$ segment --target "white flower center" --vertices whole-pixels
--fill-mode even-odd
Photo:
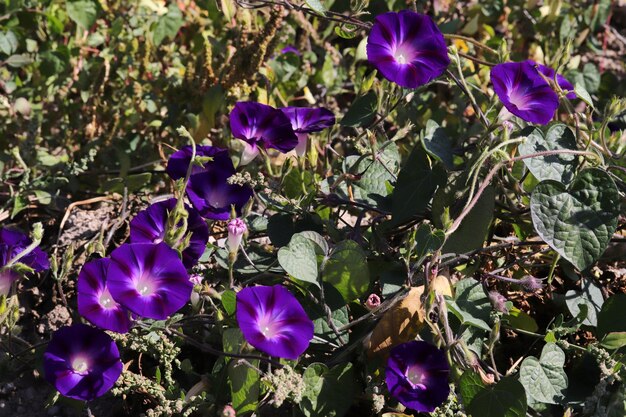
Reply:
[[[406,377],[414,386],[419,387],[424,387],[424,383],[423,382],[425,378],[425,375],[418,366],[412,366],[407,369]]]
[[[102,307],[106,309],[112,308],[116,306],[116,304],[111,295],[107,287],[106,286],[104,290],[101,294],[99,298],[99,302]]]
[[[136,285],[135,287],[141,296],[149,296],[155,293],[157,288],[155,284],[154,279],[148,274],[144,274],[136,281]]]
[[[73,360],[71,364],[72,368],[75,373],[82,374],[86,373],[88,371],[89,365],[86,357],[80,356],[76,356]]]
[[[413,54],[411,49],[403,45],[399,45],[396,49],[393,54],[394,59],[395,59],[398,64],[403,65],[410,63],[413,58]]]
[[[519,93],[518,91],[513,91],[509,97],[509,101],[519,109],[522,109],[526,107],[526,100],[524,95]]]
[[[260,330],[264,337],[270,339],[274,337],[279,333],[279,329],[273,321],[271,317],[264,317],[259,320],[258,325]]]

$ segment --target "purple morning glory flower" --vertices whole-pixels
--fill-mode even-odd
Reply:
[[[92,260],[84,264],[78,276],[77,285],[78,310],[81,315],[95,325],[103,329],[110,330],[119,333],[126,333],[129,331],[131,324],[128,311],[114,300],[106,284],[107,273],[110,263],[110,259],[106,258]]]
[[[31,239],[25,234],[16,230],[5,228],[0,228],[0,295],[8,295],[12,284],[16,280],[21,276],[13,270],[2,270],[2,268],[25,249],[32,243]],[[40,272],[49,269],[49,261],[45,252],[37,247],[33,251],[18,260],[19,262],[30,267],[36,272]]]
[[[266,149],[271,148],[276,149],[283,153],[288,152],[295,148],[298,143],[298,139],[292,128],[290,120],[280,111],[270,106],[255,102],[237,102],[230,114],[230,125],[233,136],[246,142],[246,147],[243,154],[241,163],[245,164],[251,161],[258,153],[258,147]]]
[[[553,117],[559,105],[558,96],[545,79],[541,76],[533,61],[500,63],[491,69],[491,79],[494,90],[509,112],[530,123],[547,124]]]
[[[557,74],[557,82],[560,88],[565,91],[573,91],[566,95],[566,98],[571,99],[575,99],[577,96],[574,91],[573,93],[574,87],[565,77],[560,74]],[[555,72],[555,70],[542,64],[538,64],[531,60],[529,60],[530,63],[537,66],[538,70],[545,76],[553,81]]]
[[[297,299],[284,287],[280,285],[273,286],[260,286],[244,288],[236,295],[236,314],[237,320],[246,341],[259,350],[273,356],[295,360],[308,348],[310,341],[313,337],[314,326]]]
[[[190,298],[193,286],[186,270],[176,251],[163,242],[157,244],[143,243],[137,243],[123,244],[111,253],[111,261],[107,274],[107,285],[114,300],[138,316],[159,320],[163,320],[184,306]]]
[[[151,205],[146,209],[141,211],[137,215],[130,223],[130,243],[159,243],[163,241],[165,237],[168,218],[168,214],[173,210],[178,200],[174,198],[168,200],[159,202]],[[204,252],[208,240],[209,234],[208,226],[196,210],[191,207],[186,205],[186,209],[188,213],[187,226],[187,233],[191,232],[191,236],[188,247],[182,253],[183,264],[188,268],[192,268],[198,261]]]
[[[290,120],[292,127],[298,138],[298,144],[295,148],[297,155],[301,156],[305,154],[308,141],[308,133],[317,132],[332,127],[335,123],[335,116],[330,110],[323,108],[287,107],[286,107],[280,109]]]
[[[43,358],[43,365],[46,379],[64,396],[83,401],[89,401],[101,396],[111,389],[121,374],[123,367],[118,349],[114,341],[104,331],[82,324],[63,327],[54,333]]]
[[[385,78],[403,87],[410,88],[415,88],[428,83],[442,74],[450,63],[444,38],[440,30],[429,16],[406,10],[398,12],[389,12],[377,16],[368,38],[367,45],[367,55],[369,62],[373,64]]]
[[[420,341],[413,341],[395,346],[390,352],[385,373],[388,390],[391,395],[401,403],[407,407],[420,412],[431,412],[448,398],[450,388],[448,384],[449,365],[443,351],[426,342]]]
[[[227,150],[210,146],[196,146],[196,154],[200,156],[213,157],[212,161],[204,163],[204,168],[194,165],[187,188],[187,195],[193,206],[202,217],[215,220],[228,220],[232,204],[236,210],[239,214],[242,208],[248,201],[252,195],[251,187],[232,184],[228,184],[227,179],[236,172]],[[184,178],[192,155],[192,146],[186,146],[170,156],[167,167],[167,172],[172,179]]]

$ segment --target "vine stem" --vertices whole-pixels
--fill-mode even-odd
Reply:
[[[457,230],[463,220],[475,206],[484,191],[491,182],[496,173],[504,166],[518,161],[530,158],[554,155],[565,154],[596,156],[595,153],[583,151],[565,150],[554,150],[550,151],[545,151],[532,154],[514,157],[508,160],[500,162],[491,169],[476,194],[468,205],[464,209],[446,232],[446,237],[448,237]]]
[[[191,337],[179,331],[169,328],[165,328],[165,333],[183,338],[189,343],[199,349],[207,353],[218,356],[225,356],[233,358],[242,359],[259,360],[263,362],[269,363],[278,368],[282,368],[284,365],[275,360],[258,355],[233,353],[225,352],[214,348],[206,344],[199,342]]]

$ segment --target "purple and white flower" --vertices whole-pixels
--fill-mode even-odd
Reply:
[[[426,342],[420,341],[412,341],[395,346],[390,352],[385,373],[387,387],[390,394],[406,407],[421,412],[432,412],[447,399],[450,391],[448,379],[450,368],[443,351]]]
[[[82,324],[77,324],[61,328],[54,333],[43,357],[43,363],[45,378],[56,387],[60,394],[67,397],[84,401],[90,401],[103,395],[111,389],[121,374],[123,367],[118,349],[114,341],[104,331]]]
[[[230,114],[230,125],[233,136],[244,141],[245,146],[241,161],[242,166],[247,164],[257,156],[260,148],[266,149],[273,148],[285,154],[295,148],[298,143],[298,139],[291,126],[290,120],[279,110],[267,105],[255,102],[237,102]]]
[[[111,253],[111,261],[107,274],[107,285],[114,300],[138,316],[159,320],[163,320],[180,309],[189,301],[193,286],[186,269],[176,251],[163,242],[157,244],[141,243],[123,244]]]
[[[297,299],[283,286],[278,285],[272,286],[260,286],[243,288],[236,296],[236,318],[246,341],[255,348],[272,356],[295,360],[308,348],[310,341],[313,337],[314,326]]]
[[[370,63],[387,79],[403,87],[410,88],[415,88],[428,83],[443,74],[450,62],[447,52],[447,46],[442,33],[430,17],[426,15],[407,10],[397,12],[389,12],[377,16],[368,38],[367,45],[367,56]]]
[[[540,75],[536,65],[533,61],[524,61],[522,62],[510,62],[496,65],[491,70],[491,79],[494,91],[509,112],[518,117],[528,122],[544,125],[551,121],[559,105],[558,96],[546,80]]]
[[[309,133],[317,132],[332,127],[335,123],[335,116],[330,110],[323,108],[287,107],[286,107],[280,109],[290,120],[292,127],[298,138],[298,144],[295,148],[297,156],[303,156],[306,152]]]
[[[84,264],[79,274],[77,282],[77,296],[78,310],[81,315],[95,325],[103,329],[113,331],[119,333],[126,333],[130,330],[131,323],[128,310],[123,307],[114,300],[107,286],[107,275],[110,263],[110,259],[106,258],[92,260]]]

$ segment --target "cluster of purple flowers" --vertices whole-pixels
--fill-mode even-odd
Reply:
[[[444,37],[440,30],[429,16],[405,10],[398,12],[389,12],[377,16],[368,38],[367,49],[368,60],[384,77],[403,87],[416,88],[426,84],[443,74],[450,62]],[[549,81],[555,79],[555,70],[527,59],[523,62],[509,62],[496,65],[491,69],[491,78],[495,92],[508,111],[526,121],[539,124],[547,124],[554,116],[559,104],[559,97]],[[569,91],[566,96],[569,100],[576,98],[572,84],[561,75],[556,75],[556,82],[561,90]]]
[[[317,132],[333,126],[335,122],[335,117],[332,112],[324,108],[289,107],[277,109],[257,102],[237,102],[230,115],[230,125],[233,136],[238,139],[244,141],[244,150],[241,160],[241,164],[247,164],[257,156],[260,149],[275,149],[283,153],[296,149],[297,155],[303,156],[307,147],[307,133]]]
[[[114,342],[102,329],[120,333],[128,333],[135,318],[163,320],[184,306],[190,298],[193,286],[188,273],[204,252],[210,234],[205,219],[228,220],[232,206],[239,213],[252,195],[252,189],[246,185],[231,184],[227,180],[236,172],[227,150],[210,146],[197,146],[194,152],[203,162],[199,164],[192,160],[194,150],[189,145],[174,153],[168,161],[167,172],[174,181],[186,177],[190,165],[191,170],[186,187],[186,195],[192,206],[184,205],[185,215],[180,217],[175,228],[182,228],[186,232],[177,237],[171,230],[173,214],[179,207],[175,198],[153,204],[139,213],[130,223],[130,242],[120,245],[108,257],[87,262],[79,273],[77,287],[79,313],[99,329],[80,324],[63,328],[55,333],[44,356],[45,377],[65,396],[87,401],[102,395],[111,388],[121,373],[122,367],[118,349]],[[283,286],[246,288],[237,295],[237,318],[246,339],[251,345],[273,356],[295,359],[306,350],[313,334],[313,324],[293,295]],[[306,145],[306,134],[333,126],[335,119],[331,112],[325,109],[287,108],[279,110],[259,103],[239,102],[230,115],[232,134],[246,143],[243,160],[248,163],[260,150],[272,148],[284,152]],[[233,219],[229,225],[231,251],[235,251],[246,228],[242,219]],[[1,260],[12,257],[12,246],[5,251],[0,244]],[[37,252],[32,252],[32,268],[39,269]],[[19,240],[22,248],[30,242]],[[8,286],[13,276],[7,276]],[[176,249],[184,247],[180,255]]]
[[[78,311],[82,316],[100,329],[80,324],[62,328],[54,334],[44,356],[45,377],[65,396],[80,400],[88,401],[107,393],[122,373],[122,365],[118,348],[113,340],[102,329],[124,334],[130,330],[134,318],[140,317],[163,320],[184,306],[190,297],[193,286],[187,270],[195,265],[204,251],[209,235],[208,227],[199,214],[190,207],[186,207],[187,214],[187,246],[180,254],[166,243],[168,218],[176,206],[176,198],[153,204],[141,212],[131,221],[130,243],[124,243],[114,250],[109,257],[91,260],[84,265],[79,274],[77,283]]]

